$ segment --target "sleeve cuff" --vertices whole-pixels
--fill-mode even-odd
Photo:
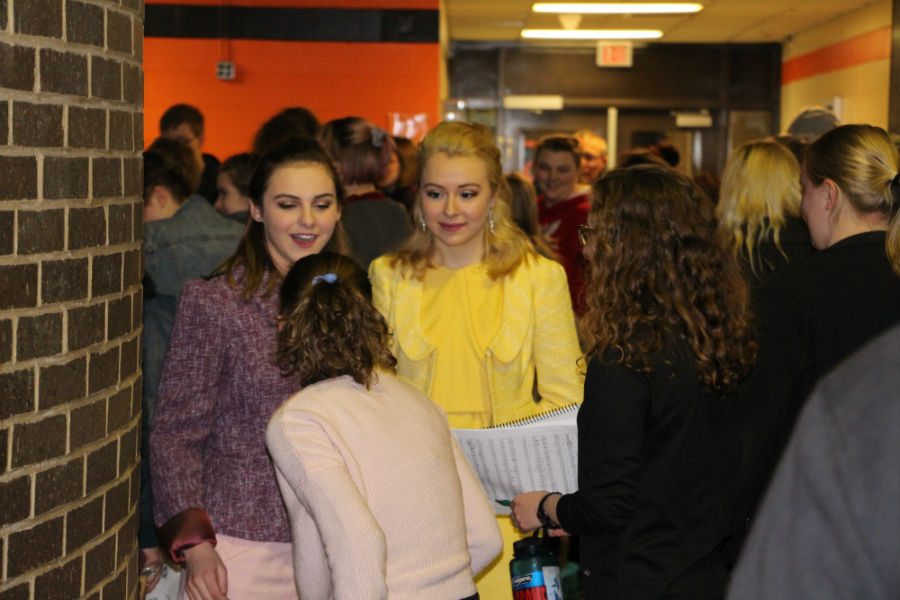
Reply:
[[[158,535],[160,546],[167,550],[172,560],[177,563],[184,563],[184,551],[203,542],[208,542],[215,548],[216,540],[215,533],[210,520],[206,512],[200,509],[193,508],[182,512],[174,516],[158,529]]]
[[[573,494],[563,494],[557,502],[556,509],[556,521],[565,531],[571,534],[577,534],[576,528],[573,528],[574,523],[572,522],[571,515],[571,503],[573,500]]]

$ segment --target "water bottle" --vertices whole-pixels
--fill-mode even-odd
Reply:
[[[510,562],[510,573],[514,600],[563,600],[560,578],[560,569],[558,560],[541,538],[535,536],[523,539],[514,543],[514,557]]]

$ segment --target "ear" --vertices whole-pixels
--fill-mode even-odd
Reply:
[[[174,201],[171,196],[171,193],[164,186],[158,185],[151,190],[147,203],[156,209],[162,210],[166,209],[168,204]]]
[[[825,179],[822,184],[825,188],[826,198],[825,208],[828,213],[833,212],[838,205],[841,193],[840,189],[834,181],[830,179]]]
[[[249,207],[251,217],[254,221],[258,222],[262,222],[263,218],[262,210],[255,202],[251,201]]]

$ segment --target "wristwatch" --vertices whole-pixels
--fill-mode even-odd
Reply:
[[[556,529],[561,528],[560,524],[554,521],[546,512],[544,506],[545,502],[550,496],[557,495],[563,495],[559,492],[550,492],[541,498],[538,505],[537,512],[537,518],[546,529]]]

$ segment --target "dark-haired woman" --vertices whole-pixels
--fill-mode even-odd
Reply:
[[[217,179],[217,189],[218,195],[214,205],[218,212],[240,223],[246,223],[249,218],[249,208],[251,203],[249,195],[249,185],[258,157],[255,153],[240,153],[228,157],[219,167]]]
[[[400,203],[411,213],[415,202],[416,188],[417,157],[418,151],[416,144],[408,138],[393,135],[395,149],[381,179],[378,184],[378,188],[385,194]]]
[[[348,236],[352,256],[366,270],[372,261],[382,255],[397,249],[408,237],[412,229],[410,217],[403,205],[387,196],[375,186],[381,180],[395,150],[393,138],[383,130],[359,117],[348,117],[327,122],[321,132],[320,137],[324,146],[334,160],[345,187],[346,205],[343,224]]]
[[[350,259],[337,254],[322,254],[301,259],[289,272],[282,287],[278,357],[282,369],[303,387],[273,415],[266,433],[267,444],[276,466],[278,481],[290,516],[295,548],[295,576],[302,598],[330,598],[461,599],[475,595],[474,576],[500,552],[501,541],[491,508],[477,480],[451,436],[444,413],[427,397],[395,377],[387,323],[371,303],[372,288],[365,272]]]
[[[555,535],[579,534],[586,598],[639,599],[679,598],[697,600],[720,598],[724,594],[727,575],[721,547],[729,531],[731,474],[735,469],[730,422],[731,391],[749,369],[753,359],[747,286],[725,236],[719,235],[712,203],[688,178],[666,167],[643,166],[612,171],[596,182],[587,228],[582,230],[585,256],[590,265],[586,315],[583,320],[588,365],[583,403],[578,416],[579,445],[578,492],[562,495],[551,490],[524,493],[513,500],[513,518],[524,531],[547,525]]]
[[[265,446],[264,431],[269,417],[296,388],[296,382],[282,376],[273,358],[276,344],[277,291],[292,263],[303,257],[340,246],[341,182],[323,147],[311,139],[293,138],[275,146],[262,156],[250,182],[251,220],[237,250],[209,280],[189,282],[182,293],[160,385],[150,440],[156,521],[161,545],[188,568],[182,590],[192,600],[295,598],[288,521]]]

